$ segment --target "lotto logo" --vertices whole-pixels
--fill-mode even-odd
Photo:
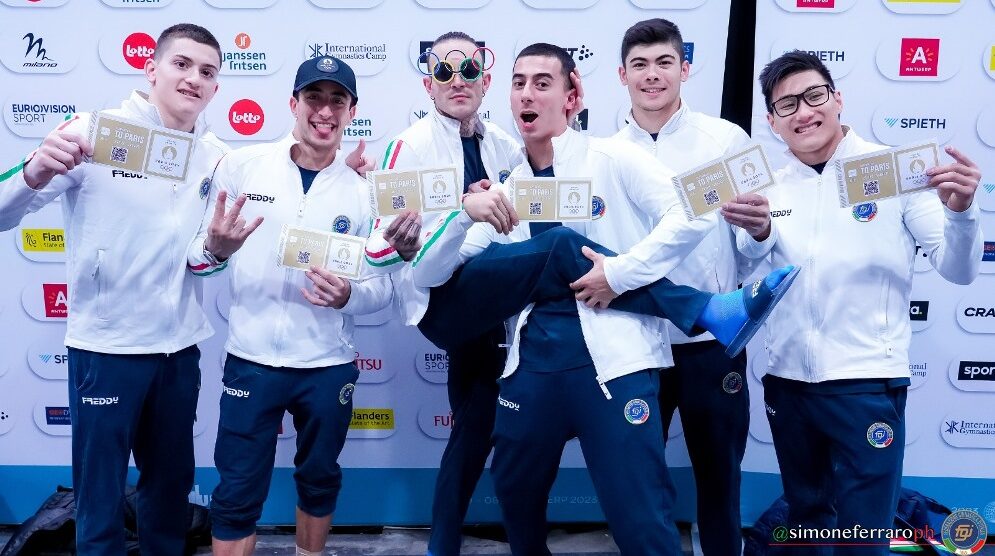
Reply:
[[[122,47],[122,53],[125,60],[131,67],[140,70],[144,68],[145,62],[153,56],[156,48],[156,42],[149,34],[138,32],[129,35],[124,41]]]
[[[242,135],[248,136],[256,134],[262,128],[264,121],[264,113],[260,105],[254,101],[249,99],[242,99],[235,102],[231,107],[229,111],[229,122],[233,130]]]
[[[242,50],[248,49],[251,44],[251,38],[248,34],[243,32],[236,35],[234,42],[236,47]]]
[[[903,38],[901,42],[901,59],[899,69],[899,76],[937,77],[938,73],[938,67],[940,43],[940,39],[930,38]]]

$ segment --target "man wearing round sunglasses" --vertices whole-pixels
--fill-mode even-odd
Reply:
[[[421,81],[434,106],[433,110],[400,134],[389,144],[381,168],[398,169],[455,164],[463,169],[464,191],[488,189],[492,181],[503,180],[523,159],[518,143],[497,126],[480,118],[478,111],[491,82],[491,75],[486,71],[494,62],[493,53],[465,33],[455,31],[442,34],[420,58],[427,72]],[[498,392],[496,381],[504,365],[506,333],[503,326],[498,326],[456,349],[449,350],[448,396],[454,422],[441,462],[434,493],[429,553],[438,556],[459,555],[462,538],[461,530],[470,500],[489,454]],[[378,265],[398,257],[410,260],[419,247],[420,217],[414,212],[396,217],[387,227],[384,235],[395,248],[366,255]],[[405,320],[410,324],[418,324],[428,304],[428,291],[414,288],[406,267],[397,283],[403,294],[398,296]],[[425,224],[426,230],[434,227],[435,218],[428,214]]]
[[[905,440],[905,403],[910,380],[908,352],[912,336],[908,313],[917,245],[921,245],[937,272],[952,283],[970,284],[979,272],[982,250],[978,208],[972,203],[981,173],[973,162],[953,147],[945,147],[953,162],[928,169],[929,185],[936,189],[840,209],[834,170],[835,160],[885,149],[865,140],[839,121],[844,101],[824,63],[809,53],[793,50],[768,63],[759,77],[771,127],[788,144],[790,162],[776,173],[777,186],[766,191],[771,207],[778,215],[765,242],[738,231],[740,249],[751,258],[762,258],[775,267],[787,261],[807,264],[806,276],[790,291],[767,325],[768,369],[763,380],[767,413],[789,510],[789,523],[807,527],[890,529],[900,488]],[[838,547],[819,554],[888,554],[888,544],[875,547]]]

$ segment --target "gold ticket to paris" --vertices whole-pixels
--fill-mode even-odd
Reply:
[[[935,139],[842,159],[836,161],[836,176],[840,202],[840,206],[844,208],[863,203],[886,199],[929,189],[927,170],[939,164],[939,146]]]
[[[309,270],[311,266],[323,268],[340,277],[357,280],[361,275],[365,240],[359,237],[322,230],[294,227],[284,224],[280,237],[278,251],[278,261],[281,266],[302,270]]]
[[[371,182],[371,205],[378,216],[394,216],[406,210],[411,210],[422,213],[460,210],[463,190],[461,169],[454,166],[401,170],[381,170],[370,172],[367,179]]]
[[[773,173],[763,147],[757,143],[744,150],[727,156],[720,157],[673,177],[673,183],[686,215],[690,219],[700,218],[718,209],[724,204],[740,194],[758,192],[775,184]]]
[[[103,112],[97,112],[92,115],[88,132],[88,137],[94,151],[91,162],[149,176],[180,182],[185,181],[194,146],[194,135],[107,114]]]
[[[592,180],[587,178],[532,177],[534,178],[514,178],[510,181],[509,190],[513,198],[513,205],[521,221],[543,222],[587,221],[592,219]]]

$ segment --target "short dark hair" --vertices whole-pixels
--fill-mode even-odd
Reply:
[[[472,37],[465,32],[457,31],[451,31],[444,33],[435,39],[432,44],[433,50],[439,43],[450,40],[459,40],[469,42],[479,46],[478,42]],[[467,53],[469,56],[471,53]]]
[[[571,56],[567,51],[560,47],[549,43],[534,43],[521,50],[515,58],[515,62],[524,57],[536,56],[553,58],[560,61],[561,65],[561,71],[566,81],[567,86],[567,90],[574,89],[573,82],[570,78],[570,74],[576,69],[576,64]]]
[[[209,46],[216,50],[219,58],[219,65],[223,58],[220,45],[214,35],[209,31],[203,27],[189,23],[181,23],[170,26],[163,31],[156,42],[156,48],[153,57],[157,62],[160,58],[160,53],[165,51],[167,46],[170,41],[181,38],[191,39],[195,42]]]
[[[660,18],[654,18],[639,22],[630,27],[624,34],[621,47],[621,60],[623,67],[630,51],[636,46],[656,44],[662,43],[671,45],[679,54],[681,63],[685,61],[684,41],[677,25],[668,20]]]
[[[818,72],[827,82],[834,91],[835,85],[829,69],[818,57],[806,51],[798,50],[793,50],[782,55],[768,63],[760,72],[759,81],[768,112],[772,112],[772,97],[774,88],[783,80],[791,75],[810,70]]]

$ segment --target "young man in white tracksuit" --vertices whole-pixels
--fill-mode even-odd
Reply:
[[[0,178],[0,230],[15,227],[26,213],[38,210],[61,195],[67,242],[68,308],[63,293],[55,301],[68,310],[67,333],[74,497],[77,505],[76,548],[79,555],[125,554],[124,491],[130,454],[141,474],[137,485],[139,542],[142,554],[183,555],[187,524],[187,496],[194,483],[193,427],[200,380],[198,343],[214,333],[200,306],[200,282],[186,272],[186,249],[199,227],[207,200],[206,181],[227,149],[208,129],[202,113],[216,91],[221,54],[217,39],[203,27],[180,23],[164,30],[154,56],[144,65],[150,93],[134,92],[119,108],[106,111],[112,115],[193,134],[195,140],[185,182],[176,182],[85,162],[93,150],[86,136],[93,114],[75,114],[50,134],[26,160]]]
[[[777,186],[765,191],[776,214],[769,239],[759,242],[739,232],[741,252],[776,265],[789,261],[805,263],[807,270],[768,322],[766,343],[769,361],[764,382],[766,407],[790,512],[788,526],[881,529],[892,528],[901,481],[905,438],[905,402],[910,379],[908,354],[912,335],[908,314],[917,244],[921,246],[940,275],[957,284],[970,284],[978,273],[983,252],[978,207],[972,204],[980,175],[976,165],[952,146],[944,149],[955,161],[927,170],[932,190],[840,209],[834,165],[838,159],[875,152],[886,147],[866,141],[839,121],[844,101],[824,63],[809,53],[793,50],[768,63],[759,77],[771,127],[788,145],[790,162],[776,173]],[[799,549],[798,554],[889,554],[886,540],[876,547],[844,546]]]
[[[285,411],[292,413],[298,437],[294,476],[297,488],[297,554],[322,554],[341,485],[341,469],[336,460],[343,446],[352,414],[352,396],[358,376],[352,342],[353,315],[375,312],[389,305],[393,294],[389,276],[382,275],[351,282],[314,265],[306,273],[278,265],[281,231],[285,225],[366,237],[372,221],[367,182],[347,165],[339,149],[343,131],[355,115],[357,98],[355,75],[348,65],[333,57],[319,57],[302,63],[298,70],[290,106],[296,120],[293,132],[281,141],[239,149],[224,157],[213,176],[214,197],[201,230],[188,252],[191,271],[199,275],[213,274],[231,264],[232,300],[215,459],[221,482],[212,494],[211,513],[215,555],[246,555],[254,553],[256,520],[260,517],[272,475],[278,431]]]
[[[749,423],[749,400],[745,352],[730,360],[723,347],[710,333],[689,337],[672,324],[668,328],[675,366],[661,373],[660,404],[664,419],[663,428],[665,436],[675,410],[679,408],[695,479],[698,518],[702,551],[707,555],[737,554],[742,546],[740,507],[740,466],[745,452]],[[690,75],[690,61],[686,59],[679,27],[667,20],[657,18],[639,22],[628,29],[622,39],[620,77],[629,93],[633,109],[616,138],[637,144],[676,172],[687,171],[722,156],[734,154],[750,144],[749,136],[739,127],[729,121],[692,111],[681,96],[681,85]],[[730,205],[730,222],[721,219],[705,238],[667,277],[677,283],[716,293],[736,291],[748,259],[738,256],[733,222],[760,238],[769,231],[770,214],[764,197],[752,193]]]
[[[424,61],[430,72],[422,81],[433,103],[433,110],[393,139],[387,149],[381,166],[384,170],[454,165],[462,170],[464,192],[487,187],[504,179],[524,160],[518,143],[496,125],[480,119],[478,113],[482,100],[490,85],[491,74],[485,70],[494,62],[489,51],[481,50],[475,60],[476,41],[465,33],[448,32],[435,40]],[[461,529],[470,501],[492,446],[491,438],[498,391],[497,380],[504,366],[506,334],[504,326],[499,324],[460,346],[449,350],[448,397],[453,416],[453,424],[440,465],[432,503],[432,522],[428,553],[434,556],[455,556],[459,554],[462,536]],[[412,287],[409,269],[397,275],[404,317],[410,325],[418,324],[428,304],[428,290]],[[387,264],[399,258],[392,250],[367,253],[375,264]],[[426,215],[425,228],[434,226],[435,215]],[[482,282],[481,291],[492,286]],[[396,223],[395,228],[406,224]]]
[[[611,302],[630,311],[666,315],[689,333],[717,323],[714,306],[763,297],[766,308],[774,304],[787,268],[754,285],[760,297],[742,292],[720,296],[659,282],[714,225],[714,218],[687,222],[668,181],[672,174],[650,156],[619,141],[590,139],[567,128],[567,114],[577,99],[568,77],[575,66],[570,56],[560,47],[541,43],[524,48],[516,60],[512,84],[512,111],[525,140],[527,161],[514,170],[511,177],[558,176],[591,177],[599,209],[594,221],[568,227],[547,223],[516,227],[517,217],[504,194],[495,190],[467,195],[463,211],[451,213],[439,224],[413,262],[415,285],[435,288],[421,327],[432,321],[429,339],[444,343],[466,331],[521,312],[500,387],[492,472],[512,550],[516,554],[546,554],[545,506],[566,440],[578,437],[608,523],[623,554],[679,554],[679,537],[669,514],[673,493],[664,458],[662,422],[657,404],[658,368],[671,365],[664,322],[654,317],[593,308]],[[762,311],[732,322],[733,333],[722,326],[713,327],[728,344],[741,328],[755,329],[763,319]],[[468,285],[487,277],[500,285],[500,295],[477,296]],[[645,302],[658,310],[630,305],[637,289],[661,294]],[[639,473],[618,472],[634,464]]]

